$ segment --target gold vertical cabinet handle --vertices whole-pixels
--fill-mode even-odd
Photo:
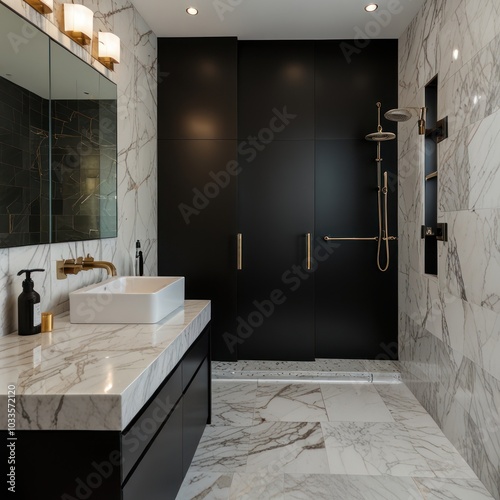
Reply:
[[[242,233],[238,233],[237,236],[237,270],[242,270]]]
[[[306,256],[307,261],[306,262],[307,270],[311,270],[312,266],[311,261],[311,233],[306,233],[306,252],[307,258]]]

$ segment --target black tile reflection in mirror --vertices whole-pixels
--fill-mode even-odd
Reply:
[[[52,99],[52,198],[53,242],[84,240],[116,236],[116,101],[104,99],[72,100]]]
[[[45,243],[49,242],[49,115],[49,101],[19,86],[5,78],[0,77],[0,247],[6,247]]]

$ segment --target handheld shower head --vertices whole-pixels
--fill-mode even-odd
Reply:
[[[404,122],[409,120],[412,116],[412,110],[418,111],[418,123],[419,135],[424,135],[425,133],[426,108],[424,107],[419,108],[415,107],[408,107],[404,108],[398,108],[387,111],[384,115],[385,118],[391,121],[400,122]]]

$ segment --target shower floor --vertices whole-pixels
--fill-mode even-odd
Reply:
[[[212,425],[207,426],[177,499],[234,500],[287,500],[296,499],[355,500],[489,500],[493,498],[434,421],[399,378],[398,363],[389,361],[337,360],[318,360],[314,362],[241,361],[236,363],[214,362]]]
[[[345,382],[397,382],[401,381],[399,364],[397,361],[383,360],[358,360],[330,359],[318,359],[314,361],[258,361],[212,362],[212,376],[214,380],[226,380],[230,379],[241,380],[254,380],[259,379],[274,380],[304,380],[308,379]]]

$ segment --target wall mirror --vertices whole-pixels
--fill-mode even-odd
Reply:
[[[0,5],[0,36],[1,40],[0,63],[0,248],[53,242],[76,241],[117,236],[116,168],[117,162],[116,129],[116,85],[7,7]]]

